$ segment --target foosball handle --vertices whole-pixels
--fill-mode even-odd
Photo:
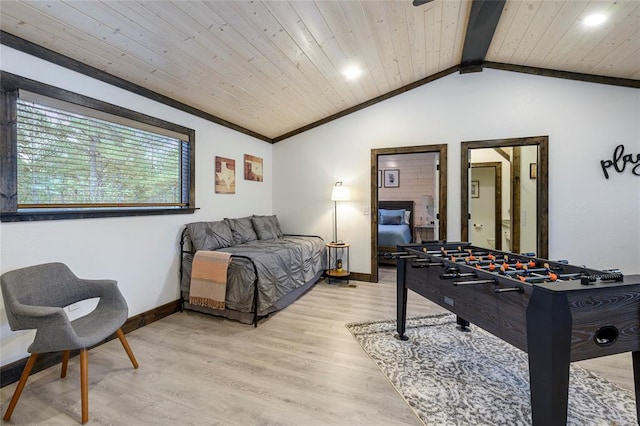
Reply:
[[[604,281],[612,281],[619,282],[623,281],[623,274],[619,273],[609,273],[607,274],[596,275],[588,276],[582,276],[580,280],[582,285],[589,285],[594,284],[597,280]]]
[[[609,281],[622,282],[624,277],[622,273],[610,273],[606,274],[598,275],[597,278],[601,281]]]
[[[411,255],[407,252],[403,252],[390,252],[384,253],[383,258],[388,259],[394,260],[400,258],[417,258],[417,255]]]
[[[499,293],[516,292],[521,294],[525,292],[524,291],[523,287],[519,286],[514,286],[516,287],[512,287],[504,288],[494,289],[494,293]]]

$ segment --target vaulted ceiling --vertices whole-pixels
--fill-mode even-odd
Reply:
[[[436,0],[414,7],[411,0],[283,1],[145,1],[24,1],[4,0],[0,1],[0,26],[2,43],[162,101],[256,137],[272,142],[450,73],[479,71],[485,67],[640,87],[640,0],[547,0],[543,1],[497,0]],[[585,16],[598,11],[608,18],[601,27],[586,27]],[[349,65],[363,71],[358,79],[350,80],[343,75]]]

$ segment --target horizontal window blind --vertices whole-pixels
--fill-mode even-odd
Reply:
[[[155,129],[148,124],[134,125],[129,119],[111,120],[115,116],[53,99],[21,93],[17,105],[17,147],[18,209],[34,208],[171,207],[179,208],[188,204],[189,172],[189,146],[188,137],[163,129]]]

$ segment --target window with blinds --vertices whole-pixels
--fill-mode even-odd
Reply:
[[[140,211],[159,210],[193,210],[193,131],[125,109],[73,94],[71,103],[63,99],[59,93],[70,93],[57,89],[55,98],[20,88],[13,98],[3,91],[3,103],[15,112],[15,132],[10,139],[4,138],[2,144],[11,144],[12,160],[3,159],[3,164],[14,172],[3,173],[3,177],[16,182],[2,185],[10,191],[15,188],[13,208],[3,207],[3,221],[11,216],[15,220],[38,220],[14,218],[22,213],[55,212],[94,212],[90,215],[68,217],[100,217],[95,212],[121,210]],[[76,100],[85,99],[85,104]]]
[[[32,101],[26,101],[21,98],[17,102],[18,208],[101,207],[119,207],[184,206],[183,176],[188,173],[182,169],[188,165],[189,144],[185,140],[93,117],[65,109],[56,108]]]

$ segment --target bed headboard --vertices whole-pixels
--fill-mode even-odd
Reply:
[[[388,209],[392,210],[397,209],[403,209],[411,212],[409,222],[409,226],[411,231],[413,237],[414,219],[414,200],[409,200],[405,201],[405,200],[400,201],[396,200],[382,201],[378,200],[378,209]]]

